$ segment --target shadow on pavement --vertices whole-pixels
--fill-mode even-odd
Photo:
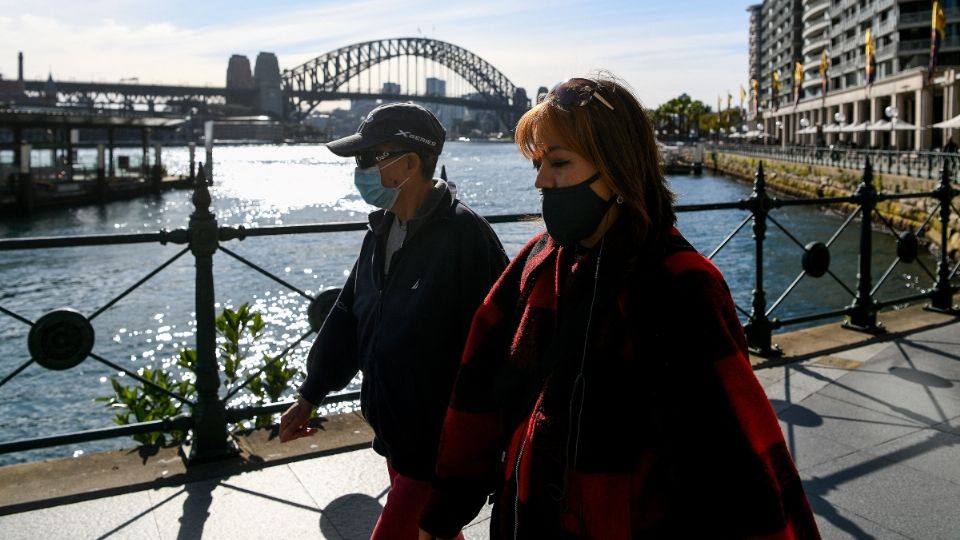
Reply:
[[[382,510],[380,502],[375,498],[365,494],[352,493],[337,498],[332,501],[324,508],[320,521],[320,530],[323,537],[341,537],[345,540],[365,540],[369,539]]]
[[[180,526],[177,536],[177,540],[187,540],[198,539],[202,537],[205,523],[210,514],[209,510],[212,502],[212,494],[220,481],[212,481],[198,482],[186,484],[183,490],[188,494],[183,503],[183,509],[180,519]]]

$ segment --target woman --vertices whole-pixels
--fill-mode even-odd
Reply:
[[[520,150],[535,166],[546,232],[532,239],[509,265],[476,313],[445,422],[438,460],[438,479],[421,520],[421,539],[450,538],[475,516],[491,492],[494,505],[490,538],[594,538],[599,539],[715,537],[724,538],[818,538],[816,525],[775,416],[750,367],[743,331],[721,273],[686,242],[674,226],[673,196],[665,182],[649,116],[625,86],[609,78],[575,79],[560,84],[521,118],[515,134]]]

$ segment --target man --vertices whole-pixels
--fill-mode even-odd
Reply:
[[[336,155],[356,157],[355,185],[366,202],[380,208],[369,215],[369,226],[357,261],[309,353],[307,374],[298,399],[281,417],[280,440],[284,442],[315,432],[306,425],[313,410],[329,392],[342,389],[362,370],[361,410],[375,433],[374,450],[385,457],[392,487],[372,538],[417,538],[419,513],[428,496],[434,474],[439,434],[473,313],[507,264],[506,252],[487,222],[457,198],[453,184],[432,177],[443,145],[446,131],[430,111],[410,103],[391,103],[375,108],[365,119],[355,134],[326,145]]]

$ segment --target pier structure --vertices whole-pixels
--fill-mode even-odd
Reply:
[[[153,142],[152,137],[157,130],[173,130],[183,123],[182,119],[116,114],[97,114],[86,111],[65,110],[54,107],[13,106],[0,106],[0,128],[9,132],[9,142],[0,143],[0,214],[29,214],[39,210],[87,204],[96,204],[179,188],[191,188],[195,167],[192,161],[189,174],[174,178],[166,175],[162,162],[162,144]],[[80,149],[96,149],[96,162],[78,163]],[[119,130],[127,134],[138,133],[139,145],[116,141]],[[139,148],[139,164],[127,153],[119,156],[119,149]],[[80,134],[98,133],[103,142],[91,142]]]

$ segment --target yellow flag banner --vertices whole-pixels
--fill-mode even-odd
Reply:
[[[928,85],[932,81],[937,64],[937,58],[942,41],[945,36],[945,27],[946,23],[945,16],[941,3],[937,0],[933,2],[931,26],[931,34],[930,57],[928,65],[927,80]]]
[[[794,77],[794,106],[796,106],[801,98],[802,89],[802,85],[805,76],[803,66],[800,62],[795,62]]]
[[[865,32],[865,66],[866,84],[868,88],[872,85],[876,77],[875,52],[871,29],[867,28]]]
[[[826,48],[822,52],[820,61],[819,72],[821,80],[821,91],[822,98],[826,96],[828,89],[828,80],[829,60]]]
[[[775,111],[777,111],[779,107],[779,100],[780,84],[781,80],[780,73],[779,69],[773,71],[771,75],[772,108]]]

